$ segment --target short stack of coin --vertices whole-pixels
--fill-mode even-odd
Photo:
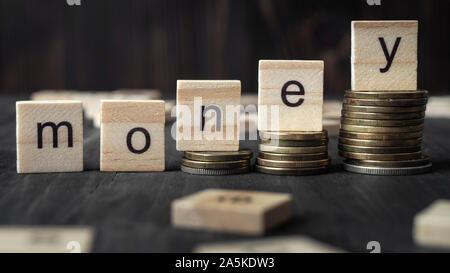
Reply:
[[[427,91],[390,91],[382,92],[346,91],[343,104],[339,142],[338,146],[340,155],[345,158],[343,167],[348,171],[365,174],[380,175],[408,175],[421,173],[431,170],[431,164],[429,158],[421,153],[421,146],[424,120],[428,93]]]
[[[207,175],[214,176],[225,175],[242,174],[250,171],[250,161],[253,155],[252,150],[244,149],[239,151],[233,152],[193,152],[187,151],[185,152],[181,162],[181,170],[186,173],[198,175]]]
[[[327,172],[330,161],[328,154],[328,135],[326,130],[319,132],[266,132],[260,131],[259,155],[256,160],[256,171],[267,174],[296,176],[299,175],[312,175]]]

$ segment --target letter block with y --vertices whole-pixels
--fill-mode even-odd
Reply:
[[[165,167],[164,145],[165,143],[164,133],[165,115],[165,102],[161,100],[101,100],[101,138],[100,171],[127,171],[131,172],[146,171],[164,171]]]
[[[177,80],[177,121],[176,142],[178,151],[237,151],[239,148],[239,134],[241,83],[237,80]]]
[[[351,70],[352,90],[359,91],[384,91],[407,90],[417,90],[417,67],[418,63],[417,59],[418,21],[353,21],[351,28]]]
[[[258,115],[258,130],[263,131],[322,131],[323,82],[324,72],[324,61],[277,60],[259,60],[259,67]]]
[[[71,172],[83,171],[83,113],[81,101],[18,101],[16,104],[16,119],[17,168],[17,173]]]

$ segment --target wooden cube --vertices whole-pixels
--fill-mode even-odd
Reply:
[[[240,81],[234,80],[177,80],[177,120],[176,147],[178,151],[237,151],[239,148],[240,105],[241,85]]]
[[[17,133],[16,137],[17,151],[17,173],[68,172],[83,171],[83,113],[81,101],[18,101],[16,104],[16,117]]]
[[[291,218],[292,210],[292,197],[288,194],[245,191],[212,189],[202,191],[186,197],[176,200],[172,204],[172,226],[196,229],[203,229],[216,231],[251,234],[262,234],[267,230],[280,224]]]
[[[100,171],[127,171],[131,172],[148,171],[164,171],[165,165],[164,148],[165,140],[164,136],[165,114],[165,110],[164,101],[158,100],[101,100],[101,140]]]
[[[417,46],[418,40],[418,21],[353,21],[351,27],[351,80],[352,90],[365,91],[415,90],[417,90],[417,72],[418,60]]]
[[[259,83],[258,106],[258,130],[263,131],[322,131],[323,82],[324,74],[324,61],[273,60],[259,60]]]
[[[415,242],[421,245],[436,247],[450,247],[450,200],[438,200],[416,215],[414,219],[414,228],[413,233]]]
[[[194,253],[343,253],[346,251],[308,237],[300,236],[286,236],[284,237],[275,237],[253,240],[235,241],[227,242],[207,243],[199,245],[194,249]]]

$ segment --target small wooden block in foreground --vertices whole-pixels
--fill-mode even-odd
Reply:
[[[4,227],[0,227],[0,253],[86,253],[91,251],[93,241],[94,233],[92,229],[88,227],[75,226],[67,227],[56,227],[42,226],[38,227],[34,226],[6,226]]]
[[[236,80],[177,80],[177,121],[176,146],[178,151],[235,151],[239,150],[240,107],[241,85],[240,81]]]
[[[66,172],[83,171],[83,111],[81,101],[18,101],[16,104],[16,116],[17,134],[16,138],[17,150],[17,173]]]
[[[210,189],[176,200],[172,204],[172,226],[196,229],[201,229],[234,233],[255,234],[262,234],[269,229],[278,225],[286,221],[291,218],[292,210],[292,197],[288,194],[245,191]]]
[[[193,251],[197,253],[343,253],[346,251],[335,247],[315,240],[311,238],[300,236],[288,236],[284,237],[277,237],[255,240],[228,242],[208,243],[197,246]]]
[[[101,142],[100,171],[164,171],[165,167],[164,147],[165,141],[164,134],[165,112],[164,101],[156,100],[101,100]]]
[[[258,106],[258,130],[263,131],[322,131],[323,82],[324,76],[324,61],[277,60],[259,60],[259,83]]]
[[[417,90],[417,77],[418,55],[417,51],[418,35],[418,21],[353,21],[351,27],[352,31],[351,54],[351,72],[352,90],[365,91],[413,90]]]
[[[414,223],[414,229],[413,233],[415,242],[421,245],[437,247],[445,247],[450,248],[450,200],[438,200],[415,216]]]

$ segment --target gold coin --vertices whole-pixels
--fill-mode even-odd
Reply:
[[[421,158],[413,160],[395,161],[383,161],[369,160],[365,160],[345,159],[344,161],[345,163],[355,165],[367,167],[393,168],[400,168],[415,167],[428,165],[430,162],[429,157],[425,156],[422,156]]]
[[[412,126],[398,127],[390,127],[368,126],[361,126],[355,125],[341,124],[341,129],[347,131],[355,132],[376,133],[405,133],[422,131],[423,129],[423,124],[421,125]]]
[[[330,158],[326,159],[311,161],[286,161],[270,160],[257,157],[257,164],[261,166],[273,167],[280,168],[312,168],[328,166],[330,161]]]
[[[340,137],[339,139],[339,143],[357,146],[374,147],[393,147],[412,146],[421,145],[422,139],[423,138],[411,139],[389,140],[374,140],[356,139]]]
[[[371,140],[380,140],[384,141],[395,140],[414,139],[421,138],[422,136],[422,131],[406,133],[372,133],[354,132],[346,131],[341,129],[339,132],[339,136],[341,137],[354,139]]]
[[[259,150],[263,152],[275,153],[290,154],[305,154],[318,153],[327,152],[328,148],[327,145],[311,147],[285,147],[271,146],[263,144],[259,144]]]
[[[426,105],[419,106],[403,107],[392,107],[370,106],[357,106],[345,104],[344,103],[342,109],[345,111],[355,112],[374,113],[407,113],[418,112],[422,112],[426,110]]]
[[[294,176],[311,175],[322,174],[328,171],[328,167],[312,168],[279,168],[269,167],[265,166],[255,165],[255,169],[257,172],[274,175],[290,176]]]
[[[393,154],[408,153],[417,152],[421,150],[421,146],[398,147],[370,147],[358,146],[343,144],[338,144],[338,146],[339,150],[347,152],[361,153],[380,154]]]
[[[290,140],[299,140],[303,141],[312,140],[316,140],[327,139],[328,135],[326,130],[324,130],[320,132],[275,132],[259,131],[260,138],[265,140],[269,139]]]
[[[354,112],[350,112],[342,110],[341,115],[342,113],[342,117],[349,118],[362,119],[383,120],[404,120],[419,119],[423,119],[425,116],[425,112],[403,113],[395,113],[391,114],[387,113],[374,113]]]
[[[369,126],[390,127],[398,127],[413,126],[420,125],[424,123],[424,119],[399,120],[381,120],[361,119],[345,118],[341,118],[341,123],[346,124],[352,125]]]
[[[184,152],[184,157],[188,159],[200,161],[220,162],[223,161],[233,161],[240,160],[251,159],[253,155],[252,151],[248,149],[242,149],[244,150],[237,151],[203,152],[196,152],[188,151]]]
[[[186,158],[182,158],[181,163],[183,166],[192,167],[190,168],[209,169],[229,169],[245,167],[250,165],[250,161],[248,160],[243,160],[229,161],[219,162],[203,161],[199,161],[191,160]]]
[[[348,105],[363,106],[372,106],[395,107],[405,107],[425,105],[427,104],[427,98],[407,99],[366,99],[348,98],[344,98],[343,103]]]
[[[259,154],[259,158],[270,160],[281,161],[310,161],[327,159],[328,157],[328,153],[324,153],[304,154],[282,154],[274,153],[260,152]]]
[[[268,140],[261,140],[261,142],[260,143],[271,146],[288,147],[311,147],[327,145],[328,141],[327,139],[315,140],[306,141],[292,140],[287,140],[272,139]]]
[[[363,91],[358,91],[346,90],[344,97],[347,98],[370,99],[405,99],[426,98],[428,95],[428,91],[424,90],[410,91],[369,91],[371,92]]]
[[[396,161],[409,160],[420,159],[422,156],[421,152],[408,153],[394,154],[379,154],[359,153],[347,152],[343,151],[339,151],[339,155],[346,158],[364,160],[388,161]]]

